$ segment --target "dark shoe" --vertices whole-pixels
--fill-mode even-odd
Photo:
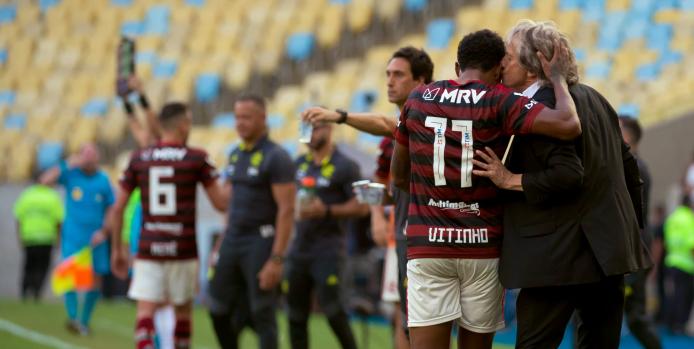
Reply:
[[[81,333],[81,328],[82,326],[75,320],[67,320],[66,324],[66,328],[71,334],[76,335],[80,335]]]
[[[91,331],[89,327],[79,324],[79,335],[85,337],[89,336],[91,335]]]

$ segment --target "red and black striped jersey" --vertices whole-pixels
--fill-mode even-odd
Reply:
[[[390,167],[393,149],[393,140],[388,137],[383,137],[383,138],[379,145],[380,153],[377,159],[377,164],[376,169],[374,174],[377,178],[385,180],[389,180],[390,176]]]
[[[403,108],[396,132],[396,140],[402,145],[409,148],[411,168],[410,179],[410,201],[407,226],[408,258],[495,258],[499,256],[502,233],[503,206],[498,196],[498,189],[490,180],[472,175],[474,150],[489,147],[501,158],[512,133],[524,134],[529,132],[535,118],[544,106],[501,85],[488,86],[479,81],[469,81],[463,84],[449,79],[417,88],[412,92]]]
[[[121,187],[128,192],[139,186],[141,193],[141,200],[143,216],[141,231],[138,247],[137,258],[159,260],[174,260],[197,258],[196,234],[196,196],[197,182],[207,186],[212,185],[217,177],[217,172],[211,164],[205,151],[187,147],[180,144],[160,143],[154,146],[133,152],[130,162],[120,181]]]

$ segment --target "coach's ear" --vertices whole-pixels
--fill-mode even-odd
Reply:
[[[459,63],[456,60],[455,65],[455,73],[457,78],[459,78],[461,74],[461,71]]]

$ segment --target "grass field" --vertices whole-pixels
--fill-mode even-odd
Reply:
[[[133,347],[133,329],[135,309],[132,304],[125,302],[102,302],[97,306],[92,322],[92,335],[88,337],[73,336],[64,329],[65,314],[61,303],[23,303],[12,300],[0,300],[0,348],[17,349],[73,348],[78,349],[120,349]],[[353,322],[353,329],[360,348],[384,349],[392,347],[390,328],[380,324],[371,324],[365,328],[363,323]],[[210,322],[204,309],[196,308],[194,317],[193,348],[200,349],[211,349],[217,347]],[[311,347],[320,349],[331,348],[339,348],[325,319],[319,315],[313,315],[310,321],[309,330]],[[283,314],[279,314],[280,348],[289,349],[287,322]],[[249,329],[242,334],[241,348],[257,348],[257,341],[255,336]],[[368,344],[364,344],[365,332],[368,332]],[[499,346],[494,349],[505,349],[510,347]]]

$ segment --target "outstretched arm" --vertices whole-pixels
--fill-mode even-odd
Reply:
[[[355,113],[347,112],[346,119],[342,122],[358,130],[374,135],[388,137],[393,137],[393,133],[396,127],[396,120],[392,117],[376,113]],[[331,110],[320,107],[312,107],[302,113],[302,119],[310,122],[314,124],[318,122],[327,122],[336,123],[341,120],[341,115],[336,111]]]

